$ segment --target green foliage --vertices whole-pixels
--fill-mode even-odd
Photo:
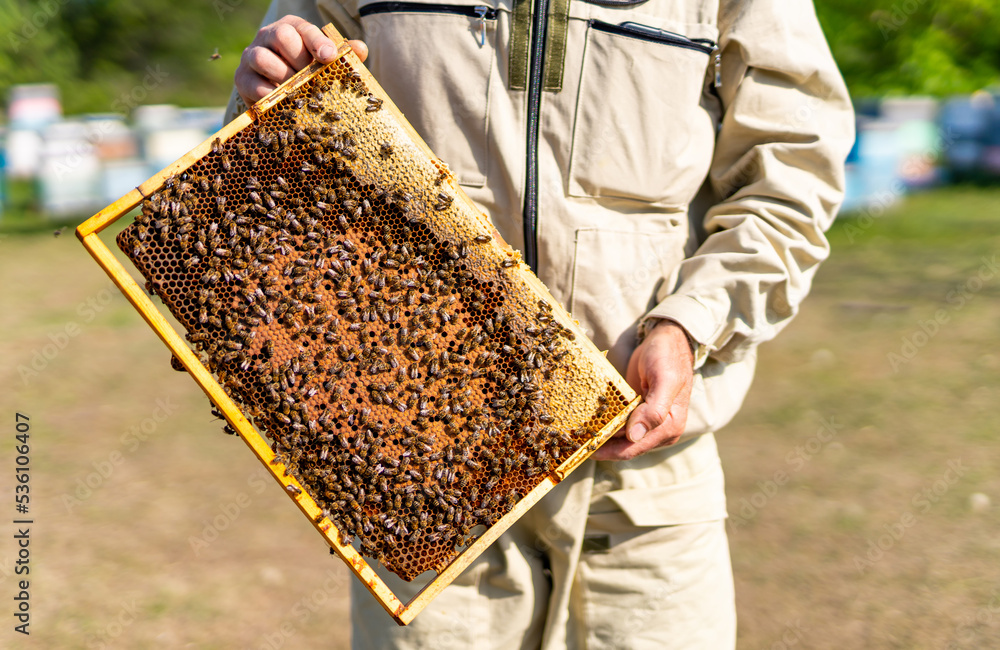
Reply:
[[[19,83],[51,82],[59,85],[65,112],[125,112],[137,105],[162,102],[191,106],[222,105],[228,101],[234,71],[244,47],[249,43],[266,9],[267,0],[172,0],[44,0],[35,3],[22,0],[0,0],[0,90]],[[210,59],[217,47],[221,58]]]
[[[977,91],[1000,82],[1000,30],[995,29],[1000,19],[1000,5],[993,0],[818,0],[816,8],[836,59],[854,96],[921,94],[940,96]]]

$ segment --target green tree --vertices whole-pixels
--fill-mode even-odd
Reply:
[[[818,1],[816,7],[836,59],[854,96],[894,94],[925,94],[939,96],[976,91],[998,83],[1000,79],[1000,31],[996,27],[1000,18],[1000,4],[992,0],[847,0]]]
[[[66,113],[120,110],[136,105],[131,98],[142,97],[141,103],[165,102],[189,106],[220,105],[228,100],[233,74],[243,49],[252,37],[265,10],[268,0],[170,0],[44,0],[40,3],[17,0],[0,0],[0,90],[18,83],[50,82],[59,85]],[[217,47],[221,58],[212,59]]]

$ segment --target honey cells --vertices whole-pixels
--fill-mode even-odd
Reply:
[[[231,398],[269,442],[286,474],[294,476],[348,543],[408,581],[430,569],[438,572],[626,407],[626,398],[580,349],[563,316],[520,279],[527,272],[515,254],[464,201],[455,201],[456,185],[444,165],[422,153],[344,59],[325,68],[226,141],[213,140],[210,152],[145,198],[135,222],[121,232],[116,241],[185,330],[188,341]]]

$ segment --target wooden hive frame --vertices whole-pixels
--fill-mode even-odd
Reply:
[[[551,303],[560,323],[576,335],[576,345],[598,366],[628,403],[588,441],[547,475],[506,513],[450,562],[409,602],[403,603],[350,543],[343,543],[342,534],[293,475],[287,473],[284,466],[267,442],[199,358],[99,237],[99,233],[130,212],[165,184],[166,180],[183,172],[210,153],[214,142],[224,142],[255,122],[273,107],[327,66],[313,62],[196,148],[79,226],[76,232],[83,245],[221,412],[229,423],[328,543],[398,624],[406,625],[477,557],[521,516],[586,459],[622,426],[640,399],[587,338],[579,327],[551,296],[545,286],[523,265],[519,265],[520,278],[535,295]],[[360,76],[372,95],[382,100],[382,110],[388,111],[415,146],[433,162],[437,159],[355,55],[346,40],[330,24],[323,29],[337,46],[337,59],[350,65]],[[469,206],[500,245],[509,249],[487,220],[449,175],[448,185],[455,195],[455,200]]]

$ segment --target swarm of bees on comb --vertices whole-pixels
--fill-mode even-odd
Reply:
[[[146,196],[135,222],[118,234],[118,244],[185,329],[188,341],[231,398],[269,442],[286,476],[293,475],[347,542],[408,581],[428,570],[439,571],[584,445],[596,450],[595,439],[634,397],[606,362],[579,343],[568,315],[541,295],[515,251],[498,239],[485,218],[459,192],[446,166],[423,151],[344,58],[322,69],[231,137],[213,140],[210,151]]]

